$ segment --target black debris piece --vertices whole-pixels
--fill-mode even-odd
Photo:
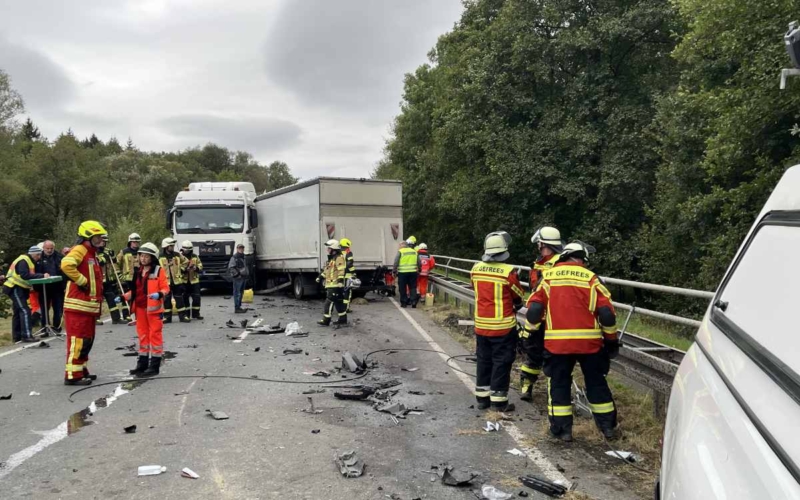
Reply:
[[[265,302],[274,302],[274,299],[267,297],[262,297],[262,299],[261,300]]]
[[[124,427],[124,432],[130,434],[135,433],[137,428],[137,427],[135,424],[130,426]]]
[[[325,389],[311,389],[302,392],[303,395],[314,394],[326,393]]]
[[[40,348],[49,348],[51,347],[47,342],[41,341],[38,345],[37,347]]]
[[[556,465],[556,469],[560,472],[562,473],[566,472],[564,468],[557,463]]]
[[[255,347],[254,350],[254,352],[259,352],[261,348],[259,347]]]
[[[417,367],[413,367],[411,368],[404,368],[400,369],[403,371],[410,372],[415,372],[419,370],[419,368]]]
[[[531,475],[526,475],[528,476],[519,477],[519,480],[527,487],[545,494],[552,497],[559,497],[565,494],[568,491],[566,487],[549,481],[540,477]]]
[[[334,392],[334,398],[342,400],[365,400],[371,396],[375,393],[374,389],[370,387],[364,387],[360,389],[340,391],[341,392]]]
[[[165,359],[173,359],[179,355],[175,352],[171,351],[165,351],[163,354],[162,358]]]
[[[136,352],[126,352],[122,354],[122,356],[127,357],[134,357],[138,356],[138,353]]]
[[[365,466],[361,460],[358,457],[355,451],[350,451],[340,455],[335,456],[335,462],[338,466],[342,475],[347,478],[355,478],[359,477],[363,474]]]
[[[346,351],[342,358],[342,369],[358,374],[363,373],[366,368],[366,364],[356,356]]]
[[[312,376],[327,378],[331,376],[331,373],[324,371],[319,371],[314,373],[313,372]]]
[[[283,333],[286,331],[285,327],[282,327],[280,322],[276,326],[268,326],[258,327],[250,331],[250,334],[259,334],[270,335],[274,334]]]
[[[529,495],[526,491],[522,490],[518,493],[518,497],[519,496],[523,498],[527,498]]]
[[[408,391],[408,393],[414,395],[418,395],[423,396],[421,395],[426,395],[426,393],[421,391]]]
[[[9,394],[6,396],[0,396],[0,400],[9,400],[11,399],[13,394]]]
[[[230,328],[237,328],[235,323],[231,320],[229,320],[224,324]]]
[[[241,320],[240,323],[241,327],[246,328],[247,326],[248,321],[246,320]]]
[[[319,429],[315,429],[310,432],[313,434],[318,434],[322,431]]]
[[[283,355],[302,354],[303,352],[304,351],[300,348],[288,348],[283,350]]]
[[[479,475],[478,473],[462,469],[457,469],[452,466],[443,463],[438,469],[438,473],[445,485],[452,486],[468,486]]]

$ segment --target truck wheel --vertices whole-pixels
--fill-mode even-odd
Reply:
[[[305,290],[302,275],[298,274],[293,277],[293,294],[296,299],[300,300],[304,298],[305,294]]]

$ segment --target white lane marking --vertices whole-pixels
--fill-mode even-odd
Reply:
[[[240,343],[246,339],[250,333],[249,330],[255,328],[259,326],[263,323],[263,318],[258,318],[248,327],[243,331],[237,339],[233,340],[233,343]]]
[[[188,396],[191,390],[199,379],[195,379],[185,390],[186,394],[183,395],[182,402],[179,410],[177,419],[179,428],[182,426],[182,414],[185,408],[187,401]]]
[[[529,446],[530,441],[525,439],[524,435],[513,423],[504,421],[503,426],[507,429],[509,435],[516,443],[519,449],[523,451],[530,460],[540,469],[547,479],[554,482],[558,482],[568,488],[571,488],[571,483],[538,448],[532,445]],[[440,351],[439,356],[446,361],[450,356],[443,354],[444,350],[433,339],[405,309],[401,308],[399,303],[395,299],[391,298],[390,300],[430,346],[435,350]],[[461,380],[470,392],[473,392],[475,383],[465,374],[455,371],[455,375]],[[451,363],[456,363],[451,359]]]

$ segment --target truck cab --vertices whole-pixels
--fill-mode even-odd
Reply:
[[[167,227],[178,242],[189,240],[193,243],[195,254],[200,257],[204,267],[201,283],[205,286],[224,285],[227,266],[238,244],[244,244],[246,260],[249,267],[253,268],[257,236],[255,230],[258,226],[258,217],[254,204],[256,193],[253,184],[249,182],[195,182],[177,194],[173,207],[167,211]]]

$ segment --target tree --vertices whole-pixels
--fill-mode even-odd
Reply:
[[[0,128],[13,128],[17,125],[13,118],[24,112],[24,102],[22,97],[19,92],[12,88],[10,76],[0,68]]]
[[[268,176],[268,185],[266,190],[270,191],[293,185],[297,183],[298,179],[292,175],[290,169],[286,163],[279,161],[274,161],[266,168]]]
[[[21,135],[25,140],[33,142],[34,141],[40,140],[42,136],[37,126],[35,126],[30,118],[27,118],[20,131]]]

